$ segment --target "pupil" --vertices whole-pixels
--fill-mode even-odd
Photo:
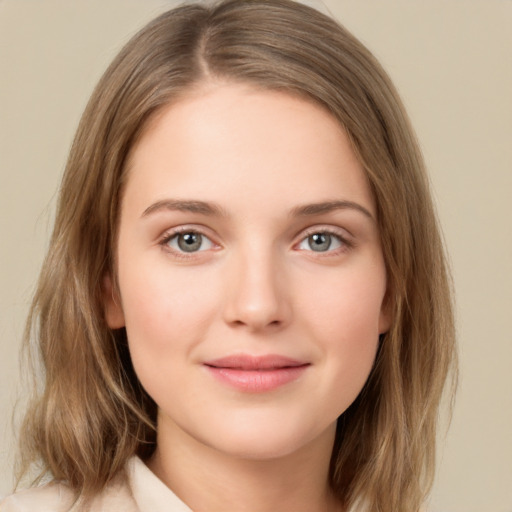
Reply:
[[[313,235],[309,237],[310,245],[313,250],[318,252],[328,250],[331,244],[331,235],[323,233],[319,233]]]
[[[202,238],[201,234],[197,233],[187,233],[179,236],[178,241],[179,248],[187,252],[191,252],[195,251],[200,248],[202,242]]]

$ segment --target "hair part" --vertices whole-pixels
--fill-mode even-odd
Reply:
[[[25,343],[44,368],[44,388],[35,395],[21,430],[21,475],[37,460],[55,480],[66,482],[79,496],[92,497],[121,472],[130,456],[150,457],[156,442],[156,405],[142,388],[131,365],[125,329],[109,330],[104,314],[104,279],[107,274],[115,278],[115,253],[120,206],[129,170],[129,156],[150,120],[162,109],[208,81],[234,81],[301,96],[321,105],[342,124],[366,173],[375,201],[388,282],[386,301],[394,319],[391,330],[382,338],[374,368],[361,394],[340,418],[331,463],[331,487],[347,508],[362,501],[373,511],[411,512],[418,509],[433,481],[438,409],[447,377],[456,373],[451,289],[445,255],[421,153],[400,98],[387,75],[369,51],[340,24],[309,7],[287,0],[228,0],[209,6],[193,3],[162,14],[131,39],[103,75],[84,112],[68,160],[61,187],[54,230],[27,323]]]

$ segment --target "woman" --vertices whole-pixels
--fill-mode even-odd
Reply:
[[[2,503],[2,511],[30,509],[149,510],[419,510],[432,481],[437,410],[444,385],[454,361],[453,317],[445,260],[421,156],[403,107],[388,77],[367,49],[336,22],[310,8],[291,1],[230,0],[209,7],[193,4],[167,12],[152,22],[127,44],[99,82],[82,118],[63,179],[55,227],[29,321],[37,340],[46,373],[45,389],[27,413],[22,435],[23,472],[39,461],[53,484],[13,495]]]

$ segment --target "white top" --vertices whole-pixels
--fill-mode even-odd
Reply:
[[[88,512],[194,512],[181,501],[138,457],[132,457],[127,464],[127,478],[118,480],[108,485],[106,489],[93,500]],[[62,484],[51,483],[44,486],[20,491],[0,501],[0,512],[80,512],[80,503],[74,504],[73,494],[68,487]],[[427,512],[424,507],[418,512]],[[367,510],[363,507],[357,510]]]
[[[183,503],[138,457],[132,457],[127,464],[127,479],[118,480],[107,486],[105,490],[93,500],[89,512],[192,512],[190,508]],[[78,505],[73,506],[73,494],[65,485],[53,483],[40,487],[20,491],[6,498],[0,502],[0,512],[72,512],[78,509]]]

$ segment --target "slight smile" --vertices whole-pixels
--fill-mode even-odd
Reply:
[[[238,354],[204,362],[204,367],[216,378],[224,383],[241,391],[252,393],[261,393],[273,390],[298,379],[310,365],[310,363],[289,358],[284,356],[272,354],[261,356],[254,356],[242,354]]]

